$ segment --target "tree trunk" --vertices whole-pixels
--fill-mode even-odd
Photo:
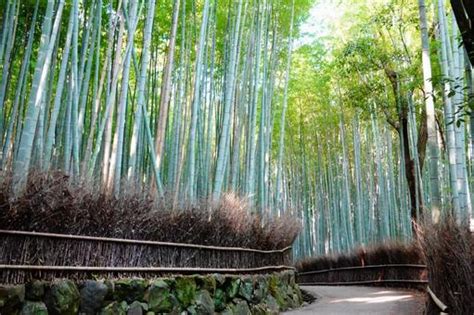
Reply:
[[[421,196],[421,192],[418,187],[417,180],[415,163],[411,156],[410,151],[408,116],[408,108],[407,101],[401,97],[400,84],[398,74],[386,66],[384,70],[391,84],[395,99],[396,100],[399,123],[396,129],[400,137],[400,141],[403,149],[403,155],[405,167],[405,175],[409,190],[411,208],[410,209],[411,217],[414,221],[418,221],[418,211],[422,217],[423,204],[421,198],[417,198],[417,196]]]

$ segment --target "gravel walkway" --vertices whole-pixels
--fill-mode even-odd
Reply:
[[[315,302],[300,309],[291,311],[284,314],[369,314],[388,315],[403,314],[410,315],[423,314],[424,304],[425,303],[423,294],[419,291],[385,288],[354,286],[309,286],[301,288],[318,297]]]

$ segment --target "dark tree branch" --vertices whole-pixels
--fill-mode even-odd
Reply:
[[[474,0],[451,0],[451,5],[459,28],[461,32],[464,46],[468,54],[469,59],[472,65],[474,65],[474,25],[473,27],[474,19]]]
[[[388,111],[387,107],[383,105],[382,110],[386,118],[387,123],[393,127],[398,133],[400,132],[399,123],[399,122],[394,120],[390,113]]]
[[[440,118],[439,115],[435,115],[436,121],[438,128],[438,130],[440,138],[442,148],[442,152],[446,152],[446,144],[444,135],[444,131],[443,126],[444,124]]]
[[[423,106],[423,108],[420,126],[419,125],[418,140],[417,147],[418,151],[419,163],[421,172],[423,169],[426,154],[427,140],[428,140],[427,123],[426,111]]]

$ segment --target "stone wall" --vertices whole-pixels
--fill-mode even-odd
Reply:
[[[215,274],[171,277],[148,280],[137,278],[127,278],[111,280],[95,280],[75,281],[67,279],[58,279],[51,282],[37,281],[20,285],[0,285],[0,315],[22,314],[29,315],[57,314],[66,315],[78,314],[129,315],[149,315],[165,313],[178,314],[276,314],[282,311],[298,307],[303,303],[301,293],[295,281],[295,274],[291,271],[269,274],[240,276]]]

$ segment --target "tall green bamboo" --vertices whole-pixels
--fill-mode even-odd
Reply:
[[[14,172],[14,190],[15,194],[19,194],[23,189],[26,183],[26,179],[30,166],[34,137],[39,113],[41,110],[43,93],[45,92],[46,79],[49,73],[52,54],[59,28],[64,4],[63,0],[59,2],[58,8],[55,14],[55,20],[52,27],[53,9],[54,1],[48,0],[46,12],[42,26],[41,42],[39,51],[31,90],[29,98],[27,112],[20,140],[18,153],[15,159],[13,168]]]
[[[432,79],[432,75],[430,55],[430,47],[426,14],[425,0],[418,0],[419,13],[420,19],[420,28],[422,47],[422,61],[424,85],[424,93],[427,121],[428,143],[428,149],[429,171],[430,177],[429,184],[431,201],[430,199],[432,218],[433,222],[439,222],[441,211],[441,199],[438,174],[439,162],[438,132],[437,128],[434,103]]]

